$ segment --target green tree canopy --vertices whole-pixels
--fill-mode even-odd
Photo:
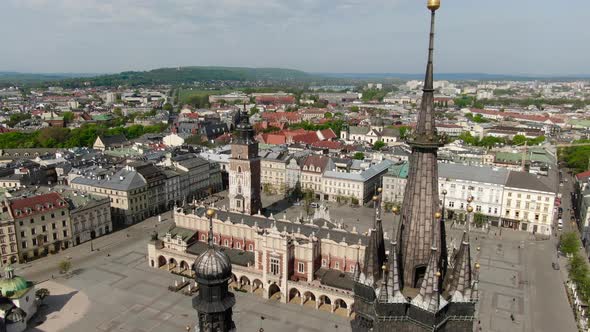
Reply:
[[[375,150],[380,150],[387,145],[382,141],[380,140],[374,143],[373,148]]]
[[[353,159],[358,160],[364,160],[364,156],[365,157],[363,152],[356,152],[353,157]]]

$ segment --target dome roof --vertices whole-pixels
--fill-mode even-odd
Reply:
[[[204,281],[210,283],[219,283],[228,280],[231,276],[231,263],[227,254],[221,250],[217,250],[214,248],[210,248],[199,256],[194,263],[197,281]]]
[[[10,279],[6,278],[0,280],[0,292],[5,296],[11,296],[13,293],[29,288],[29,284],[28,284],[27,280],[19,276],[14,276]]]

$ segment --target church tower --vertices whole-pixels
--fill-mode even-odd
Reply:
[[[254,130],[249,121],[249,117],[245,109],[241,114],[240,118],[240,122],[237,127],[237,133],[234,138],[231,149],[231,157],[229,161],[229,191],[230,211],[248,214],[252,215],[259,212],[262,208],[260,192],[261,188],[260,177],[261,179],[261,162],[258,153],[258,144],[255,140],[254,135]]]
[[[379,207],[376,211],[374,227],[370,230],[363,271],[357,266],[354,273],[355,317],[351,322],[353,332],[387,332],[391,331],[410,332],[473,332],[476,319],[475,306],[478,300],[479,264],[471,268],[471,261],[468,228],[465,233],[460,249],[450,258],[453,263],[449,268],[445,238],[445,229],[438,197],[437,151],[443,140],[437,133],[435,127],[433,88],[433,56],[435,12],[440,6],[440,0],[427,0],[427,7],[431,13],[431,23],[428,60],[422,102],[414,135],[407,143],[413,148],[410,160],[410,170],[396,238],[389,245],[389,252],[386,257]],[[397,214],[399,209],[392,211]]]
[[[235,295],[228,290],[228,282],[232,276],[232,266],[229,257],[225,252],[214,247],[213,240],[213,224],[212,219],[215,214],[215,210],[209,209],[206,213],[209,222],[208,249],[197,258],[194,264],[194,269],[199,289],[198,295],[193,298],[193,308],[197,310],[198,323],[194,331],[205,332],[232,332],[236,331],[235,324],[232,319],[232,309],[235,304]]]

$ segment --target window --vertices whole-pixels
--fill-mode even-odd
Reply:
[[[51,218],[55,218],[55,214],[53,213],[51,213]]]
[[[33,228],[31,230],[31,235],[35,235],[36,234],[36,230],[37,229]]]
[[[35,223],[34,222],[34,218],[31,218],[30,221],[31,224]]]
[[[480,205],[476,205],[476,210],[477,212],[481,212],[482,208]]]
[[[237,241],[239,242],[236,242],[236,247],[237,249],[241,249],[242,245],[241,247],[241,242]]]
[[[519,211],[515,211],[515,217],[518,218],[519,216]]]
[[[55,230],[56,228],[56,224],[54,223],[52,223],[52,229]]]
[[[228,240],[226,238],[224,241],[224,246],[228,246],[229,244]]]
[[[67,238],[68,235],[67,230],[64,230],[63,233],[64,238]]]
[[[304,273],[305,271],[305,264],[303,262],[299,262],[298,265],[298,272],[300,273]]]
[[[23,248],[27,248],[27,242],[26,241],[22,241],[21,243],[21,247]]]
[[[508,216],[509,216],[510,212],[511,211],[507,209],[505,212],[505,215]]]
[[[66,225],[66,220],[63,220],[62,222],[62,226],[65,227]]]
[[[535,221],[539,221],[539,214],[535,214]]]
[[[449,207],[452,208],[454,207],[454,201],[449,201]]]
[[[24,237],[22,238],[26,237],[25,232],[23,231],[21,231],[21,237]]]
[[[270,273],[277,275],[280,273],[280,268],[279,263],[280,265],[280,260],[277,258],[271,257],[270,260]]]
[[[339,269],[340,268],[339,263],[340,262],[336,262],[335,265],[335,269]]]
[[[45,220],[45,216],[41,216],[41,220],[44,221]]]
[[[322,259],[322,267],[326,267],[327,265],[327,261],[324,259]]]
[[[38,245],[37,244],[37,241],[34,237],[32,240],[33,247],[34,246]]]
[[[206,241],[206,236],[207,235],[203,234],[202,233],[201,238],[202,241]]]
[[[19,226],[23,226],[23,221],[21,221],[23,220],[19,221]]]
[[[248,246],[248,250],[250,251],[253,251],[254,249],[253,244],[249,244]]]
[[[57,233],[53,233],[52,236],[53,240],[57,240]]]
[[[44,224],[42,227],[42,232],[46,232],[47,228],[46,224],[45,226]]]

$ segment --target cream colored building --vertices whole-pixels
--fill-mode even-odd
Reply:
[[[13,217],[12,216],[8,200],[0,203],[2,210],[0,214],[0,255],[1,265],[4,266],[18,262],[18,248],[16,236],[16,231]]]
[[[65,191],[60,194],[70,203],[70,216],[72,228],[72,237],[73,245],[78,245],[109,233],[113,231],[113,227],[111,218],[110,199],[106,197],[81,193],[77,193],[72,191]]]
[[[503,226],[530,232],[536,234],[551,235],[553,222],[553,208],[555,203],[556,193],[543,183],[534,175],[524,172],[511,172],[504,188],[503,202],[502,221]]]
[[[72,189],[91,194],[104,197],[109,197],[110,201],[112,218],[113,222],[118,222],[126,224],[132,224],[142,221],[150,216],[150,210],[148,206],[148,189],[146,180],[137,172],[126,168],[118,171],[111,175],[101,179],[85,177],[80,176],[73,179],[70,183]]]
[[[287,189],[287,165],[291,158],[291,157],[287,151],[271,151],[264,155],[261,160],[261,184],[264,191],[275,194],[284,194]]]
[[[351,172],[329,171],[324,172],[322,179],[322,199],[332,201],[349,202],[353,204],[363,204],[371,199],[377,193],[376,189],[381,187],[382,183],[382,178],[392,164],[390,160],[384,160],[378,164],[372,165],[368,168],[359,172]]]
[[[16,229],[17,241],[19,257],[19,261],[26,261],[32,258],[46,255],[51,252],[56,252],[71,246],[71,229],[68,205],[65,199],[59,194],[55,192],[11,200],[10,206]]]
[[[353,230],[348,231],[338,227],[329,228],[325,225],[302,224],[278,217],[268,218],[261,215],[250,215],[230,212],[225,210],[218,210],[213,220],[213,233],[214,243],[224,248],[232,262],[233,286],[269,298],[277,299],[284,303],[293,303],[333,312],[338,311],[349,316],[352,312],[353,295],[352,290],[352,274],[358,259],[363,259],[367,237]],[[170,230],[160,239],[153,239],[148,245],[148,264],[155,268],[162,268],[191,277],[190,265],[200,253],[206,250],[209,230],[209,223],[205,215],[205,207],[200,206],[175,209],[173,216],[176,227]]]

